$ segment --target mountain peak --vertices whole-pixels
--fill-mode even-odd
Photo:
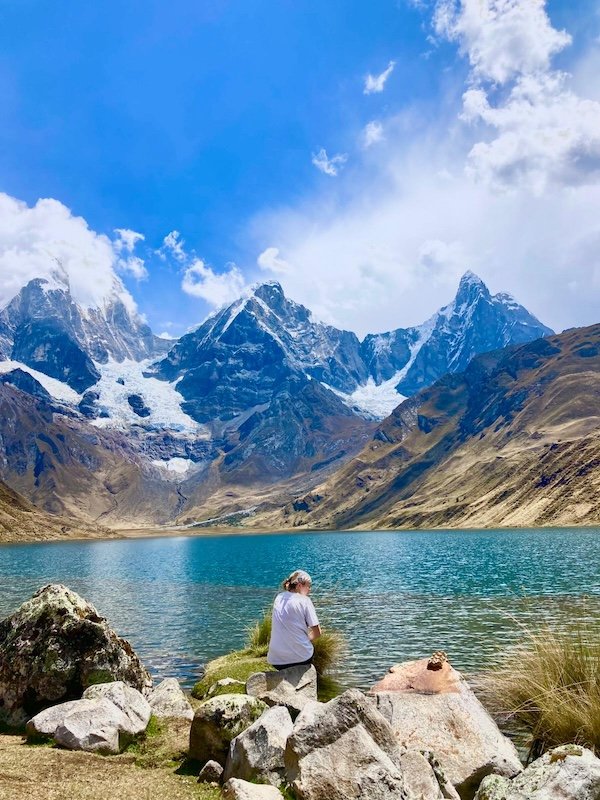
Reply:
[[[274,280],[259,284],[253,287],[252,292],[253,296],[254,296],[271,306],[280,306],[286,299],[283,289],[280,283]]]
[[[459,306],[466,303],[468,304],[474,301],[479,297],[489,297],[490,293],[486,285],[480,277],[470,270],[465,272],[461,278],[455,299],[455,306]]]
[[[487,288],[484,282],[477,274],[470,270],[467,270],[462,276],[460,280],[459,287],[476,285],[482,286]]]

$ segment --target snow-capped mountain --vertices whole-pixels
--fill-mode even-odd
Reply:
[[[76,304],[70,293],[68,283],[61,273],[57,273],[52,281],[45,279],[32,279],[0,312],[0,357],[22,363],[64,383],[80,394],[101,379],[97,364],[105,364],[111,359],[122,361],[126,359],[138,360],[161,354],[169,344],[155,337],[133,308],[129,308],[117,285],[113,294],[101,308],[84,308]]]
[[[185,397],[185,411],[200,422],[239,415],[250,407],[270,402],[278,387],[291,376],[303,375],[322,384],[357,412],[376,418],[383,418],[406,397],[433,383],[444,374],[463,370],[474,355],[553,333],[507,294],[491,295],[483,282],[470,271],[462,277],[455,299],[420,326],[367,336],[361,343],[353,333],[312,321],[309,310],[286,298],[279,283],[267,283],[210,318],[199,328],[178,341],[163,360],[157,363],[154,375],[177,383],[177,390]]]

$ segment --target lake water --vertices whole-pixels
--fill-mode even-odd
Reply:
[[[468,672],[480,670],[501,649],[520,640],[522,624],[535,628],[545,621],[560,625],[577,616],[600,620],[600,528],[469,532],[302,533],[261,536],[213,536],[54,543],[0,546],[0,618],[12,612],[39,587],[51,582],[65,583],[94,604],[121,636],[127,637],[155,677],[175,676],[191,687],[206,660],[243,645],[247,629],[271,603],[280,581],[296,567],[305,568],[313,577],[313,598],[324,627],[336,627],[344,632],[350,648],[342,670],[345,682],[366,687],[383,674],[392,663],[428,655],[436,649],[446,649],[454,666]]]

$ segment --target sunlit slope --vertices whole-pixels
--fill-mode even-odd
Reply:
[[[401,404],[379,427],[373,440],[351,461],[317,489],[287,505],[278,518],[272,514],[268,523],[321,528],[351,528],[463,527],[588,524],[600,523],[600,324],[476,357],[463,374],[449,375]]]
[[[80,521],[76,522],[45,513],[36,507],[19,494],[0,481],[0,541],[29,541],[37,539],[43,540],[55,538],[102,536],[109,535],[109,531],[99,526],[88,525]]]

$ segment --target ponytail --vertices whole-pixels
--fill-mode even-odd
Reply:
[[[303,570],[295,570],[283,581],[282,586],[283,590],[288,591],[296,591],[298,585],[312,584],[312,580],[309,574]]]

